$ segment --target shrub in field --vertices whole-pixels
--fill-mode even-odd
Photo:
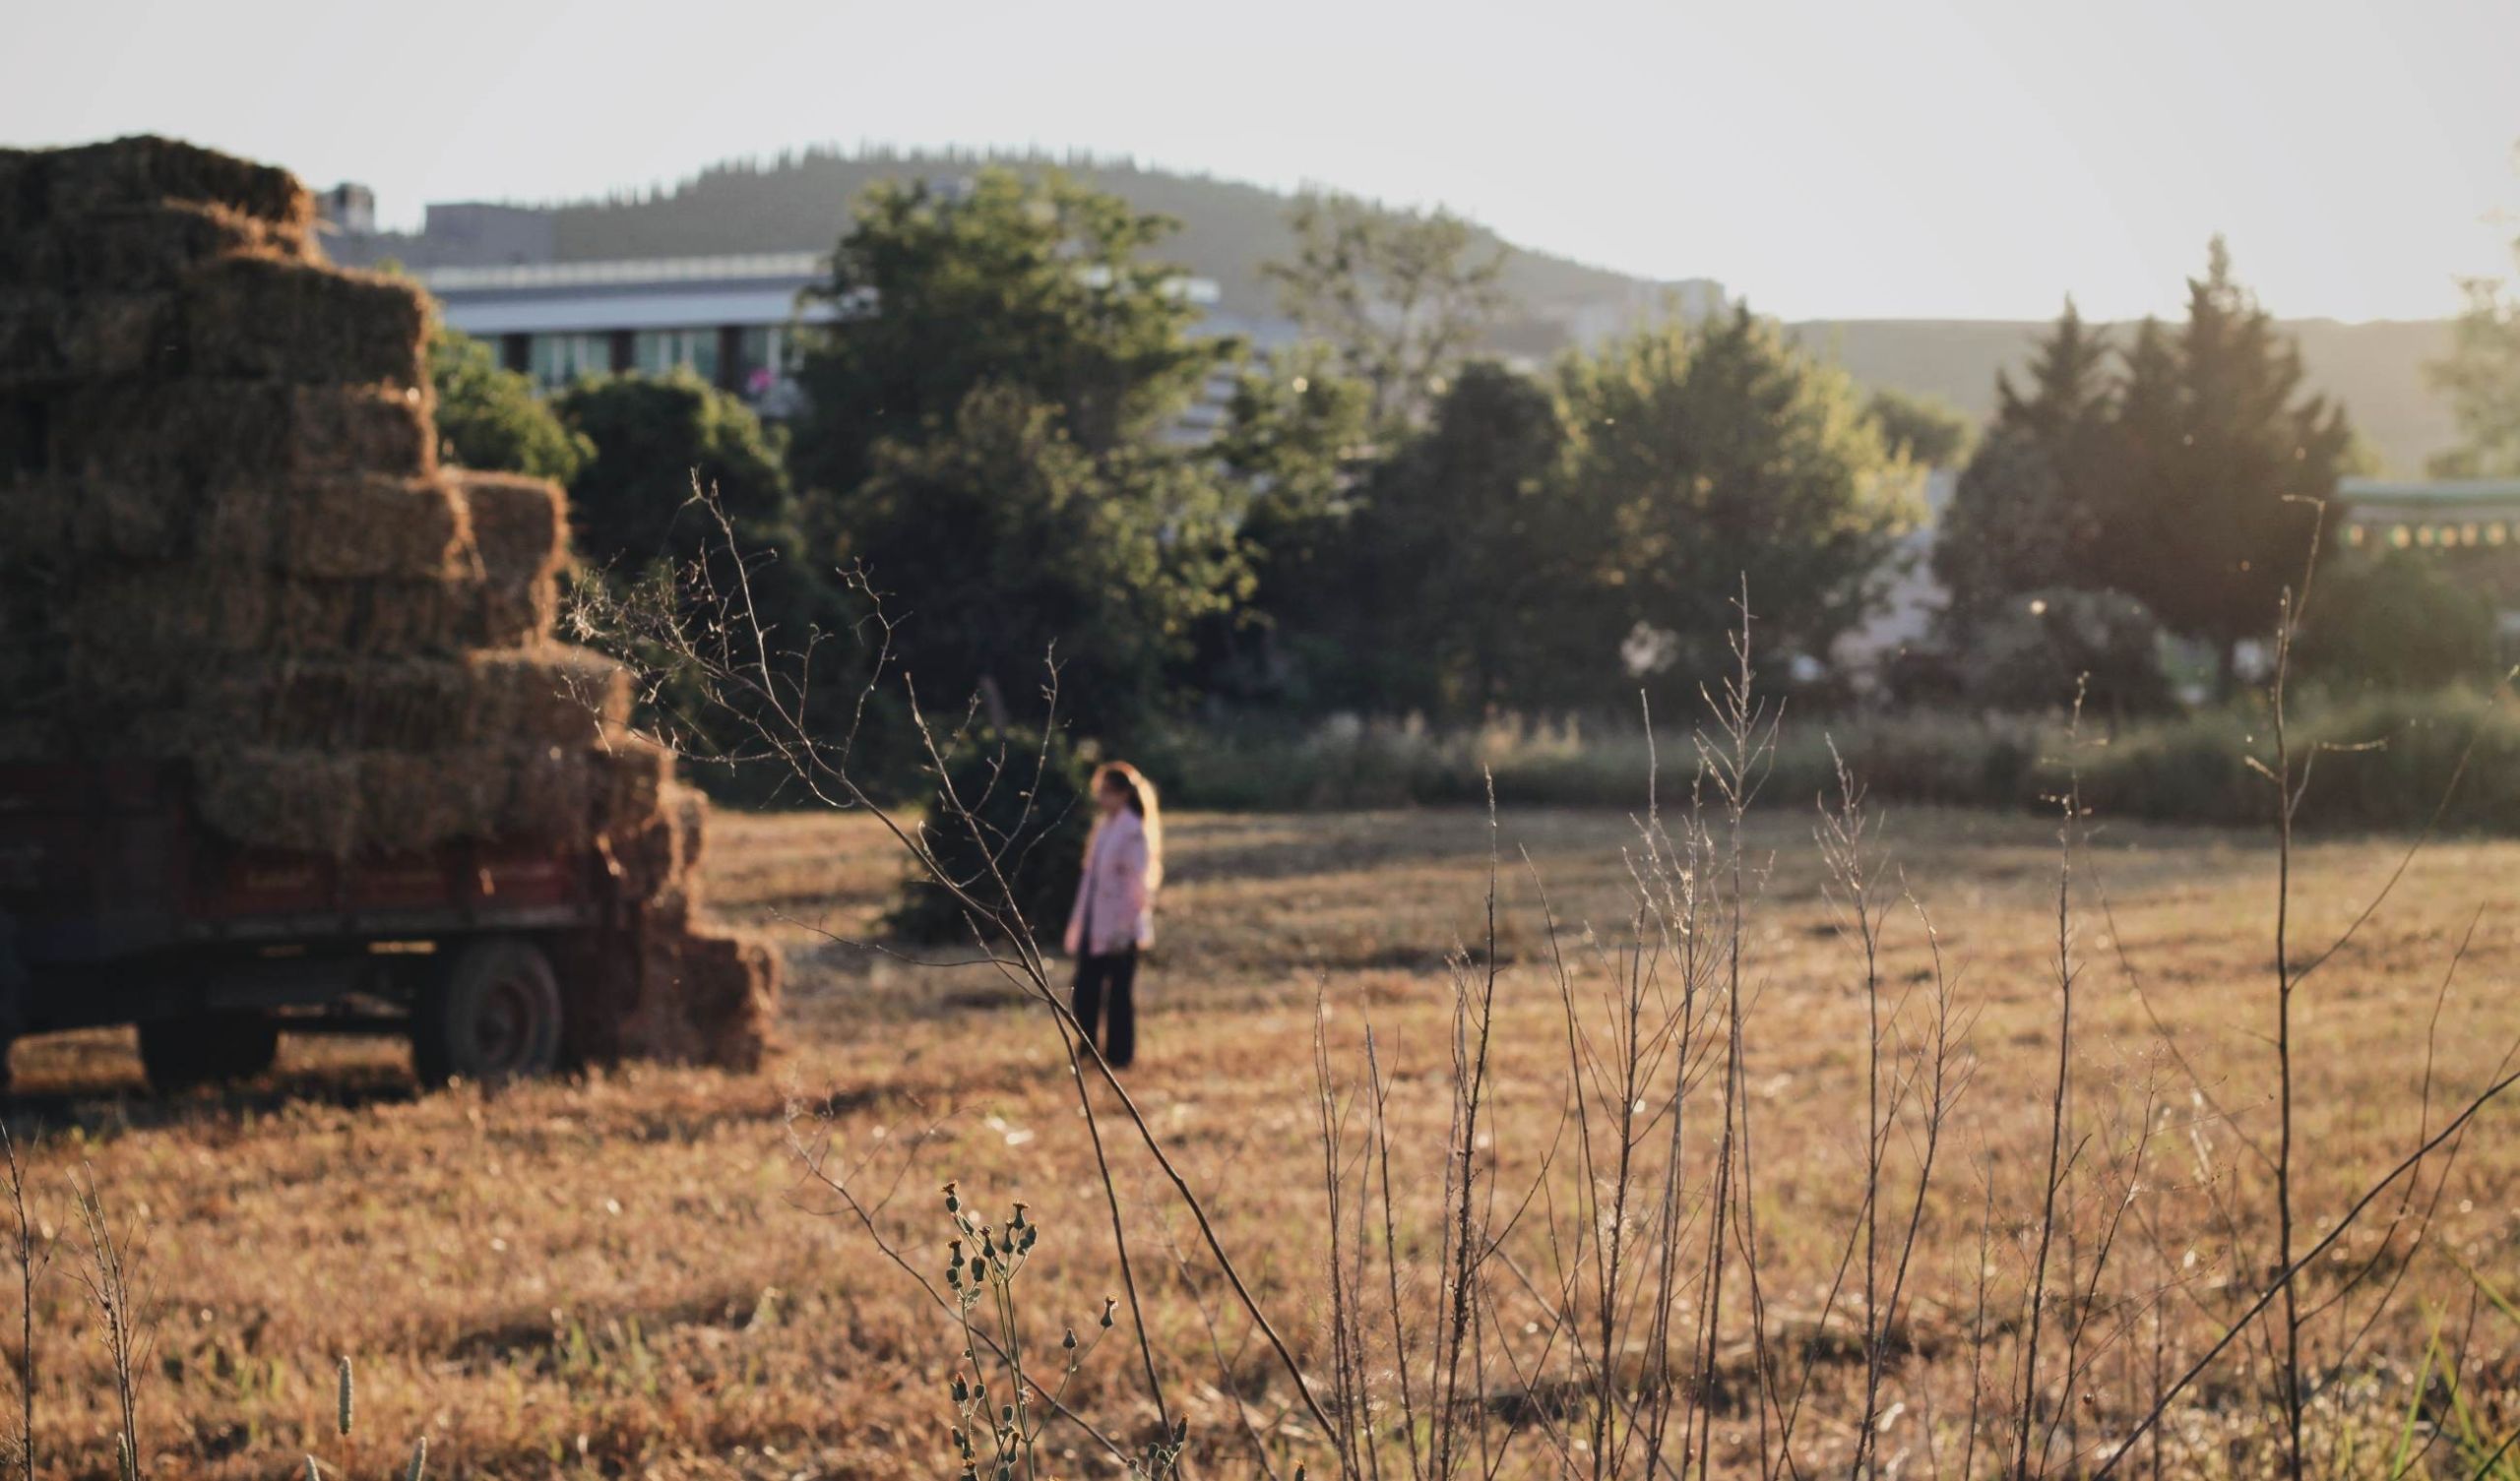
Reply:
[[[928,854],[927,869],[911,881],[885,922],[892,931],[914,941],[941,941],[968,937],[970,913],[944,880],[997,906],[1011,900],[1036,938],[1055,943],[1072,902],[1093,819],[1087,763],[1064,732],[987,729],[968,733],[943,752],[943,769],[918,837]]]
[[[1998,710],[2061,710],[2081,700],[2089,710],[2113,715],[2156,712],[2168,708],[2172,699],[2158,659],[2161,628],[2141,602],[2115,591],[2050,588],[2011,597],[1974,624],[1962,661],[1967,697],[1980,706]]]
[[[2085,798],[2112,817],[2244,827],[2265,822],[2270,802],[2248,759],[2266,744],[2266,716],[2243,706],[2102,726],[2090,721],[2074,736],[2061,715],[1914,711],[1872,716],[1784,719],[1775,732],[1766,789],[1802,800],[1832,788],[1840,761],[1858,771],[1876,800],[1938,806],[2043,809],[2078,773]],[[1694,741],[1686,733],[1663,733],[1652,746],[1635,728],[1586,731],[1496,724],[1471,731],[1346,721],[1268,735],[1173,731],[1163,748],[1167,793],[1182,806],[1226,811],[1472,804],[1493,792],[1502,804],[1632,808],[1657,756],[1667,776],[1696,765]],[[2456,778],[2460,785],[2444,824],[2463,832],[2520,833],[2520,705],[2501,692],[2456,688],[2301,705],[2292,722],[2302,745],[2356,755],[2311,769],[2308,816],[2324,829],[2404,829],[2424,826]]]
[[[2388,551],[2372,557],[2350,552],[2332,558],[2321,572],[2295,658],[2304,678],[2339,686],[2416,690],[2491,678],[2496,666],[2495,617],[2491,601],[2472,586],[2457,580],[2429,552]]]

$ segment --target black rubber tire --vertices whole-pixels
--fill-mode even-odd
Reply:
[[[415,1076],[425,1084],[436,1087],[458,1078],[486,1084],[537,1078],[556,1068],[563,1039],[563,1010],[557,979],[543,951],[529,939],[495,936],[454,946],[441,954],[442,964],[413,1004],[411,1030]]]
[[[149,1021],[138,1026],[139,1051],[150,1085],[159,1093],[174,1093],[201,1085],[248,1079],[269,1070],[276,1060],[280,1031],[277,1018],[267,1013],[229,1010]]]

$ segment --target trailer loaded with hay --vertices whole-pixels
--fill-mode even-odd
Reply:
[[[136,139],[65,151],[0,153],[0,1049],[26,1034],[132,1022],[151,1080],[164,1087],[253,1075],[272,1064],[281,1032],[408,1032],[420,1078],[502,1080],[632,1056],[747,1067],[759,1060],[775,1007],[777,959],[763,944],[706,921],[697,891],[706,810],[661,751],[632,732],[628,677],[608,659],[551,638],[566,550],[566,504],[550,483],[441,466],[424,360],[425,302],[408,282],[331,269],[314,246],[310,198],[286,173],[163,140]]]

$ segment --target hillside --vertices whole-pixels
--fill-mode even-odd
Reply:
[[[634,199],[569,204],[556,208],[557,256],[565,260],[682,255],[734,251],[828,249],[840,234],[855,197],[878,179],[960,175],[993,161],[1027,169],[1056,165],[1085,182],[1182,222],[1170,253],[1219,284],[1228,307],[1240,314],[1273,312],[1276,294],[1260,278],[1260,266],[1290,250],[1285,194],[1211,176],[1138,167],[1134,162],[1023,154],[842,152],[810,149],[765,163],[739,161],[713,167],[669,189]],[[1509,251],[1506,282],[1519,302],[1533,308],[1586,305],[1626,298],[1641,287],[1636,278],[1518,247]]]
[[[2427,385],[2424,366],[2448,352],[2451,326],[2445,321],[2344,323],[2325,319],[2286,321],[2279,327],[2300,342],[2309,380],[2318,390],[2343,400],[2355,428],[2378,451],[2390,472],[2420,476],[2429,457],[2453,444],[2456,435],[2448,406]],[[1833,354],[1860,381],[1942,397],[1974,414],[1988,414],[1995,404],[1994,377],[1997,370],[2021,365],[2048,326],[2038,321],[1815,321],[1790,326],[1801,342]],[[2131,338],[2131,325],[2106,330],[2119,343]]]
[[[737,252],[828,249],[841,233],[854,198],[879,178],[957,177],[990,161],[1032,169],[1056,164],[1087,182],[1182,222],[1169,254],[1219,284],[1226,312],[1250,320],[1275,316],[1275,293],[1259,275],[1262,264],[1289,252],[1286,194],[1249,184],[1111,160],[1040,154],[815,150],[711,167],[689,180],[641,195],[547,206],[549,254],[561,260],[688,256]],[[2312,319],[2283,326],[2300,339],[2314,383],[2345,401],[2356,425],[2397,472],[2414,473],[2452,438],[2447,409],[2424,382],[2423,366],[2446,347],[2449,327],[2443,322],[2346,324]],[[1992,408],[1996,371],[2020,363],[2044,326],[2029,321],[1817,321],[1792,326],[1804,342],[1832,350],[1862,381],[1944,397],[1976,414]],[[1656,283],[1506,243],[1506,282],[1516,307],[1493,337],[1498,349],[1541,358],[1650,314],[1676,288],[1707,302],[1719,292],[1713,282]],[[467,261],[462,242],[401,235],[363,239],[348,260],[397,259],[414,267]]]

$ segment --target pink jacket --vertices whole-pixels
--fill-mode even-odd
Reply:
[[[1152,895],[1147,885],[1149,849],[1143,824],[1133,813],[1124,809],[1097,827],[1089,846],[1087,865],[1065,932],[1064,945],[1069,956],[1113,954],[1134,946],[1151,947],[1154,941]],[[1084,940],[1089,916],[1091,921],[1091,941]]]

